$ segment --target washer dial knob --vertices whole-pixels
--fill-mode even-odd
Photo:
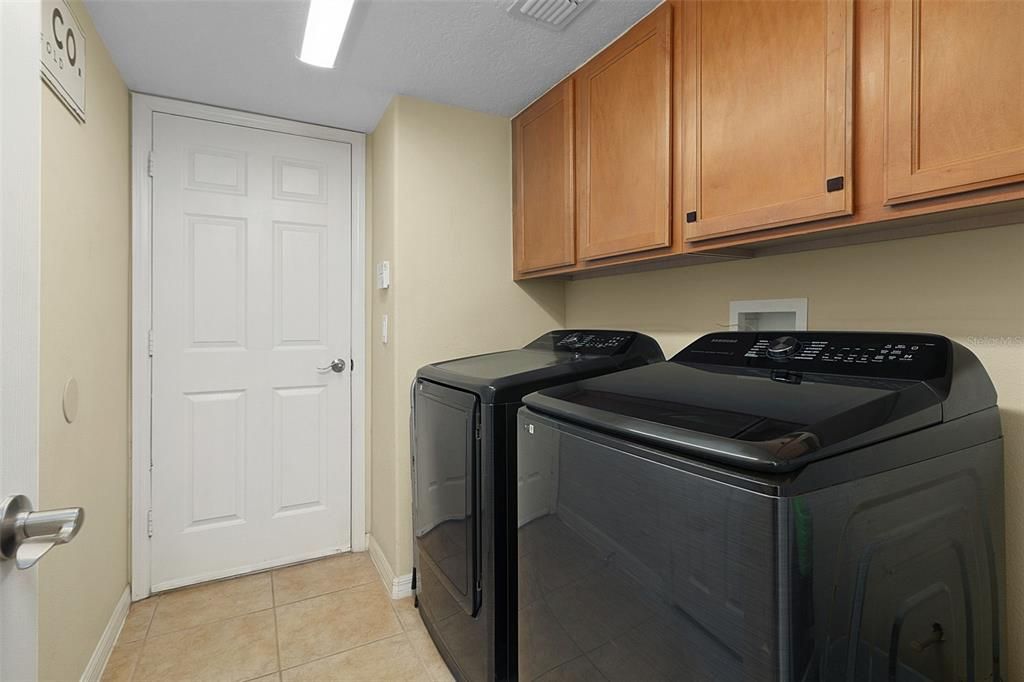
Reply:
[[[801,345],[797,339],[791,336],[783,336],[772,341],[768,347],[766,353],[768,357],[777,360],[782,360],[790,357],[796,354],[800,350]]]

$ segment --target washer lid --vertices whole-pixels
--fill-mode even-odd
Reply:
[[[788,471],[820,459],[948,420],[943,410],[953,393],[953,343],[939,336],[899,335],[900,345],[917,346],[921,362],[894,360],[883,363],[861,363],[862,349],[888,345],[890,335],[801,334],[774,345],[779,348],[808,347],[815,338],[831,337],[820,348],[858,348],[856,359],[848,363],[844,357],[832,372],[820,371],[835,353],[818,350],[815,358],[798,365],[777,361],[764,353],[780,335],[729,333],[704,336],[670,361],[539,391],[523,400],[532,409],[636,441],[745,468],[774,471]],[[977,411],[995,404],[994,390],[981,390],[988,378],[975,359],[973,371],[970,362],[960,362],[965,375],[981,373],[983,379],[964,375],[963,383],[970,388],[970,400],[957,399],[958,410]],[[929,352],[919,353],[927,338]]]

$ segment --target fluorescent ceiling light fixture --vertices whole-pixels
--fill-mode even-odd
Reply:
[[[304,36],[302,48],[299,59],[310,65],[333,69],[340,46],[355,0],[311,0]]]

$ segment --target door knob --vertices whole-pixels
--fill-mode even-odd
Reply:
[[[324,374],[328,372],[341,373],[346,369],[346,364],[345,360],[341,358],[337,358],[328,365],[326,366],[316,368],[318,372]]]
[[[30,500],[24,495],[7,496],[0,505],[0,559],[15,559],[18,569],[26,569],[31,567],[54,546],[70,542],[78,533],[84,522],[84,510],[80,508],[73,508],[39,511],[34,511]]]

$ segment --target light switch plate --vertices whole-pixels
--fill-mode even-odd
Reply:
[[[378,289],[388,289],[390,286],[390,262],[385,260],[376,264],[376,285]]]

